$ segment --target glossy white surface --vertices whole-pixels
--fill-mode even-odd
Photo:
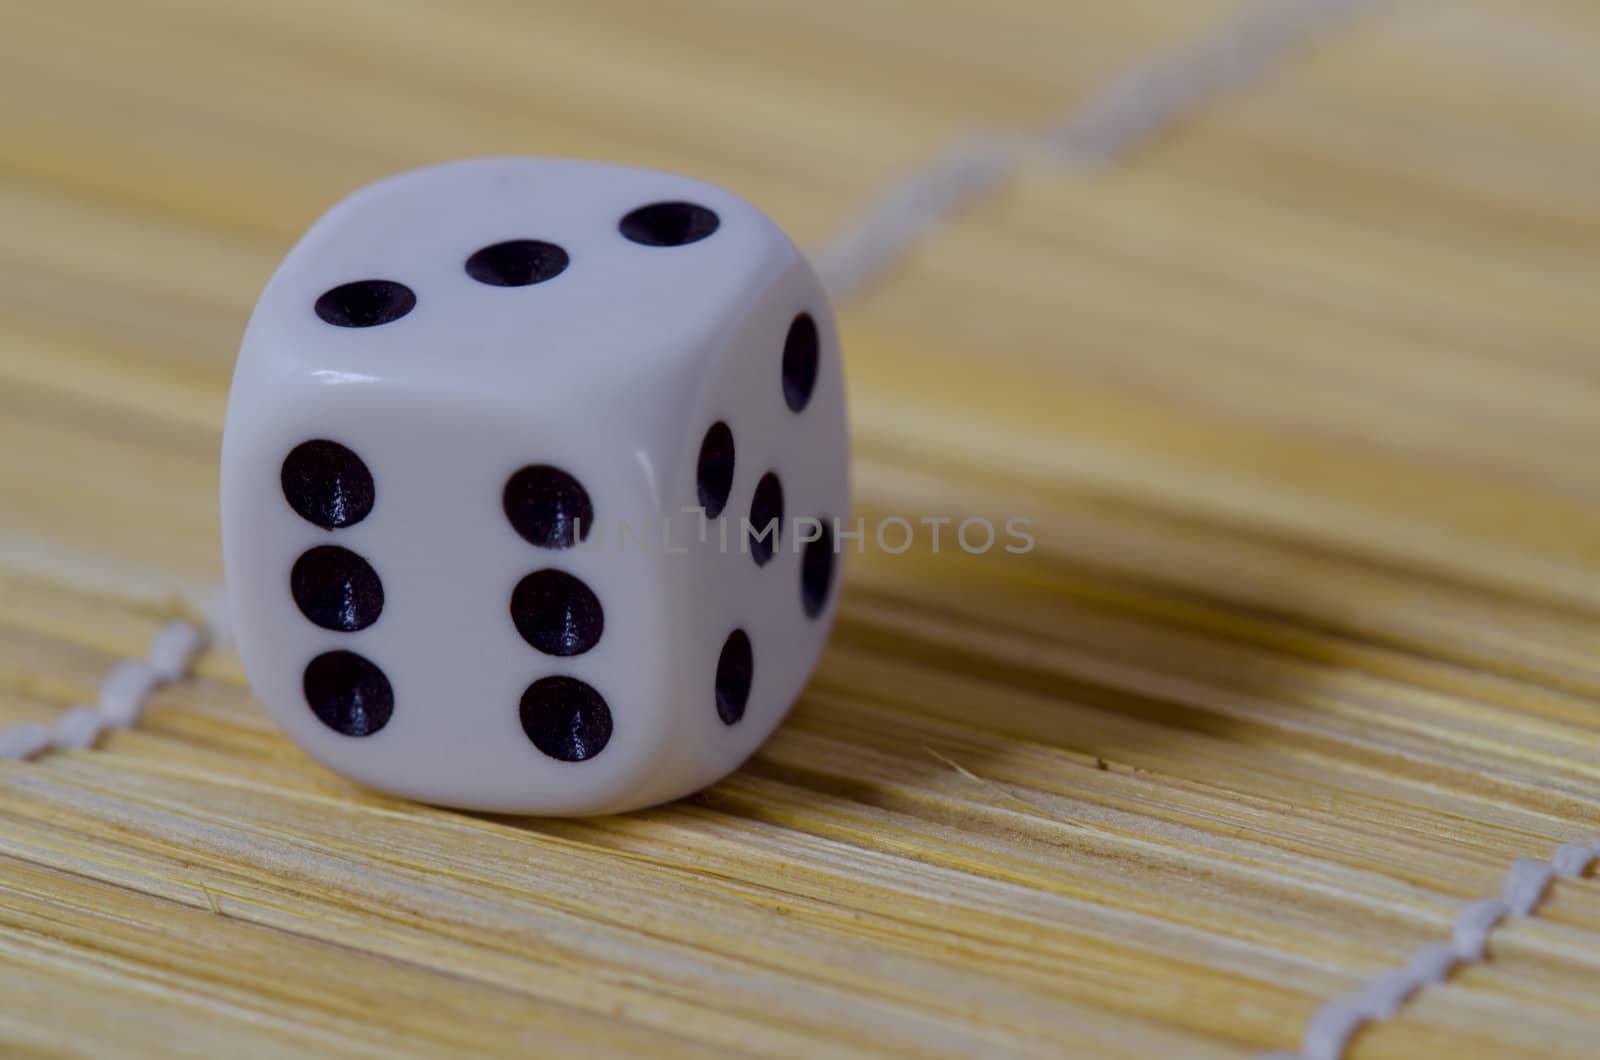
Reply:
[[[832,620],[844,556],[840,554],[823,614],[808,619],[800,606],[800,560],[789,521],[778,556],[761,568],[740,547],[740,525],[761,474],[773,469],[783,481],[786,516],[848,516],[848,457],[841,371],[832,313],[810,266],[763,214],[729,192],[682,177],[587,162],[508,158],[452,163],[396,176],[355,193],[324,216],[292,251],[266,288],[247,330],[233,382],[223,446],[223,543],[235,639],[255,692],[298,745],[344,776],[405,797],[476,809],[547,814],[592,814],[636,808],[691,793],[736,768],[780,722],[812,671]],[[509,615],[510,593],[524,575],[547,566],[581,577],[604,606],[604,634],[590,651],[564,659],[540,653],[520,636]],[[331,439],[358,454],[376,487],[372,513],[355,525],[328,531],[304,519],[287,503],[279,478],[287,453],[308,439]],[[308,548],[332,543],[360,554],[381,577],[385,601],[378,621],[356,632],[331,632],[304,618],[290,591],[290,568]],[[608,701],[614,730],[603,751],[584,761],[558,761],[535,748],[519,722],[519,700],[531,681],[558,673],[588,682]],[[551,464],[577,477],[593,502],[596,523],[585,544],[569,549],[539,549],[514,532],[501,505],[506,482],[521,466]],[[307,706],[302,677],[311,658],[333,650],[355,651],[382,669],[394,691],[393,715],[379,731],[355,738],[330,729]],[[558,243],[571,258],[561,275],[528,287],[491,287],[468,276],[463,262],[479,248],[515,238]],[[713,520],[706,544],[698,543],[696,459],[707,428],[719,418],[732,428],[736,454],[726,554]],[[323,291],[370,277],[404,282],[417,296],[408,315],[374,327],[332,327],[312,310]],[[618,221],[637,206],[681,199],[711,208],[721,221],[711,237],[677,248],[635,244],[618,233]],[[822,339],[816,390],[800,414],[785,405],[780,366],[786,332],[798,312],[814,316]],[[719,651],[737,625],[754,643],[754,685],[744,717],[730,727],[718,718],[713,689]],[[639,533],[619,544],[621,522]]]

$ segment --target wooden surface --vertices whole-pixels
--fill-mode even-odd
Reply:
[[[1117,168],[1082,179],[1035,168],[930,240],[872,291],[842,307],[856,444],[858,514],[1030,516],[1039,545],[1030,555],[853,555],[836,637],[793,717],[743,771],[700,797],[642,814],[580,822],[481,817],[410,805],[357,789],[306,760],[253,704],[231,653],[208,653],[195,680],[160,694],[144,725],[88,751],[0,765],[0,1053],[9,1056],[783,1055],[1240,1057],[1293,1044],[1317,1005],[1444,937],[1465,902],[1497,893],[1509,863],[1600,832],[1600,11],[1590,0],[1400,0]],[[218,578],[216,455],[232,356],[253,299],[290,242],[334,199],[364,182],[417,163],[483,153],[569,153],[681,170],[734,187],[815,248],[885,184],[973,127],[1030,128],[1128,64],[1215,24],[1230,2],[874,0],[424,4],[421,0],[14,0],[0,8],[0,722],[55,718]],[[1592,1056],[1600,1031],[1600,882],[1556,882],[1539,914],[1496,933],[1488,956],[1354,1040],[1356,1057]]]

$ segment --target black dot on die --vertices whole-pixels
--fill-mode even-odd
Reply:
[[[786,403],[793,412],[801,412],[810,401],[817,380],[820,347],[818,331],[814,320],[809,314],[801,313],[792,323],[785,339],[782,360],[782,384]]]
[[[546,569],[528,575],[519,582],[512,594],[510,612],[514,625],[525,640],[540,651],[554,656],[574,656],[588,651],[600,640],[604,627],[604,615],[599,599],[581,579],[558,570]]]
[[[824,609],[833,578],[835,563],[835,554],[832,531],[827,520],[822,520],[821,536],[817,539],[806,543],[801,561],[801,602],[806,615],[811,618],[817,618]]]
[[[304,694],[308,704],[317,717],[335,731],[354,737],[370,736],[381,730],[391,719],[394,700],[392,687],[381,669],[364,657],[348,651],[335,651],[316,656],[306,668],[303,681]]]
[[[291,569],[290,584],[293,597],[302,612],[311,621],[322,628],[342,632],[355,632],[375,623],[383,609],[384,595],[380,579],[370,564],[357,553],[341,547],[328,545],[315,547],[304,553]]]
[[[506,485],[503,496],[504,511],[513,528],[526,540],[539,547],[555,549],[568,548],[587,538],[594,519],[593,507],[587,492],[578,480],[566,472],[548,465],[536,465],[523,468],[512,475]]]
[[[705,207],[687,202],[673,201],[656,203],[635,209],[624,217],[619,224],[620,232],[632,242],[648,246],[675,247],[694,243],[709,237],[718,229],[720,221],[716,213]]]
[[[715,676],[715,698],[717,713],[724,724],[731,726],[743,718],[753,682],[753,653],[750,637],[742,630],[736,629],[728,637],[721,651]]]
[[[344,284],[326,291],[315,301],[315,312],[326,323],[340,327],[363,328],[385,324],[403,318],[415,307],[417,299],[413,291],[405,285],[391,280],[369,279]]]
[[[503,287],[518,287],[540,283],[556,277],[566,269],[570,260],[565,250],[558,245],[536,240],[512,240],[491,245],[478,250],[466,260],[464,267],[469,276],[484,284]]]
[[[704,437],[698,458],[697,479],[699,502],[709,518],[720,516],[726,505],[733,485],[735,457],[734,440],[731,430],[725,422],[719,421],[711,426]]]
[[[782,486],[777,475],[769,471],[759,480],[752,499],[749,520],[750,529],[748,533],[750,553],[758,566],[765,566],[772,559],[777,546],[784,513]]]
[[[595,758],[607,745],[614,730],[611,713],[603,697],[591,686],[577,679],[565,676],[549,676],[536,681],[523,694],[520,704],[520,719],[524,732],[537,748],[549,757],[568,762],[577,762]]]
[[[320,439],[304,442],[291,451],[282,465],[280,477],[285,498],[298,514],[310,522],[326,529],[337,529],[357,524],[371,512],[375,494],[373,477],[363,461],[351,450],[333,441]]]

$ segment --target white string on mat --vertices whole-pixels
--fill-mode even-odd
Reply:
[[[925,166],[907,175],[871,202],[816,258],[817,269],[832,298],[839,299],[862,290],[919,240],[1020,172],[1036,157],[1058,174],[1076,175],[1106,167],[1233,91],[1262,79],[1292,53],[1362,11],[1387,0],[1278,0],[1248,6],[1195,40],[1129,68],[1053,124],[1034,134],[977,133],[955,140]]]
[[[1423,988],[1443,983],[1457,967],[1486,961],[1488,941],[1493,931],[1507,919],[1533,917],[1555,878],[1581,878],[1590,866],[1600,860],[1600,836],[1589,841],[1568,843],[1558,848],[1549,862],[1520,858],[1510,866],[1500,895],[1470,903],[1459,912],[1451,941],[1430,944],[1418,950],[1404,967],[1380,973],[1357,990],[1324,1003],[1308,1023],[1298,1052],[1266,1053],[1261,1060],[1342,1060],[1355,1033],[1364,1025],[1393,1018],[1405,1001]]]
[[[130,728],[137,724],[150,697],[162,687],[185,679],[208,640],[207,633],[193,623],[175,619],[155,634],[145,658],[119,662],[103,680],[95,706],[74,706],[59,716],[53,724],[23,723],[0,730],[0,759],[29,759],[48,750],[71,750],[91,748],[105,730]]]

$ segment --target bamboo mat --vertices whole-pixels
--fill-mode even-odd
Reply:
[[[793,718],[741,772],[699,797],[644,813],[584,822],[499,818],[413,806],[353,787],[304,758],[253,704],[231,652],[208,652],[194,679],[158,694],[144,724],[91,750],[0,764],[0,1055],[11,1056],[760,1055],[1242,1057],[1294,1046],[1317,1007],[1446,938],[1466,903],[1498,894],[1510,864],[1600,832],[1600,10],[1588,0],[1396,0],[1116,167],[1070,178],[1036,165],[922,244],[878,285],[841,306],[856,449],[857,515],[1030,517],[1038,546],[1028,555],[869,551],[851,558],[837,633]],[[219,579],[215,460],[232,357],[253,299],[292,240],[336,197],[393,170],[456,156],[517,152],[595,157],[683,171],[735,188],[815,248],[884,187],[969,130],[1033,128],[1122,69],[1218,23],[1233,3],[866,0],[424,4],[421,0],[41,0],[0,7],[0,724],[54,719]],[[1498,928],[1486,956],[1354,1038],[1353,1057],[1594,1056],[1600,1032],[1600,882],[1554,882],[1536,915]]]

